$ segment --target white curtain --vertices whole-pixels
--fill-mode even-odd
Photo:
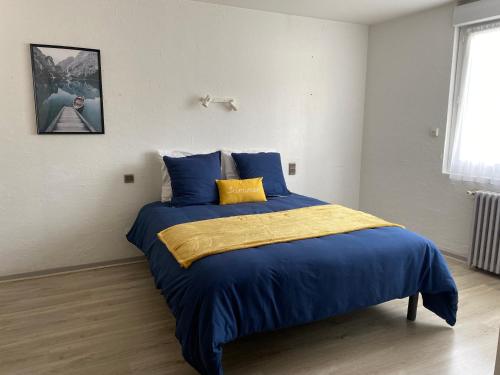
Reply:
[[[451,178],[457,180],[495,184],[500,185],[500,22],[475,26],[469,26],[462,30],[460,36],[460,49],[457,82],[457,94],[455,98],[454,132],[452,140],[452,150],[449,170]]]

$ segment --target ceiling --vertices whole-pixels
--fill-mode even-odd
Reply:
[[[424,10],[451,2],[450,0],[335,0],[196,0],[205,2],[232,6],[244,8],[261,10],[295,15],[304,16],[347,22],[365,24],[371,24],[378,23],[405,15]]]

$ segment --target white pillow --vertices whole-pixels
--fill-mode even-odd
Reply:
[[[237,150],[221,150],[222,175],[224,179],[240,179],[238,172],[236,164],[231,154],[234,153],[249,153],[272,152],[278,152],[274,150],[245,150],[241,151]]]
[[[171,200],[172,196],[171,180],[169,175],[168,170],[163,159],[163,156],[173,157],[174,158],[178,158],[193,155],[193,153],[182,151],[171,151],[159,150],[158,153],[161,163],[162,182],[161,197],[161,202],[166,202]]]
[[[239,151],[221,150],[221,154],[222,174],[224,179],[239,179],[239,175],[237,169],[236,164],[231,154],[234,152],[239,154]]]

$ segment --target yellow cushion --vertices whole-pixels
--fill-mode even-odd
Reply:
[[[267,201],[262,182],[263,177],[256,178],[236,180],[216,180],[219,194],[220,205],[232,204],[250,202],[262,202]]]

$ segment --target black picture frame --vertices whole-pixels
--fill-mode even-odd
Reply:
[[[31,43],[30,50],[35,106],[37,134],[105,134],[100,50],[98,49]],[[61,60],[66,51],[68,56]],[[56,50],[58,59],[54,61]]]

